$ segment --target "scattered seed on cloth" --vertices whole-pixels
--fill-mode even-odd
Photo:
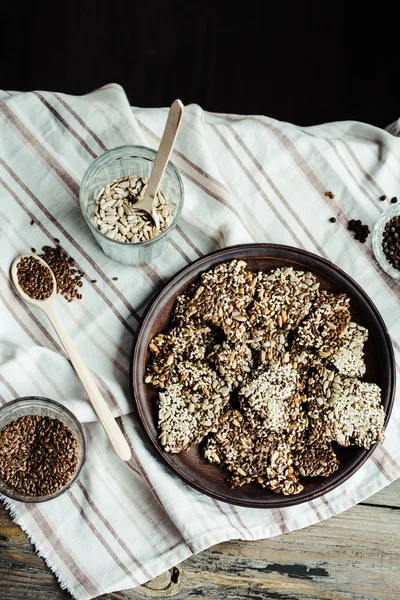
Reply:
[[[73,300],[74,298],[78,299],[78,292],[80,287],[82,287],[82,283],[81,279],[84,274],[82,271],[77,271],[74,267],[75,261],[59,246],[54,248],[49,246],[44,246],[42,250],[44,252],[41,256],[50,267],[55,277],[57,285],[57,292],[64,296],[67,301]]]

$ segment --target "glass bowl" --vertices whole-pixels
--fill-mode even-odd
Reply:
[[[71,430],[77,440],[78,460],[76,471],[70,481],[56,492],[42,496],[33,496],[21,493],[13,490],[0,478],[0,493],[14,500],[30,503],[36,503],[50,500],[59,496],[72,486],[77,479],[85,462],[86,454],[86,445],[83,430],[80,423],[71,411],[56,401],[41,397],[32,396],[20,398],[9,402],[0,408],[0,431],[2,431],[6,425],[20,417],[31,415],[39,415],[45,417],[49,417],[58,419]]]
[[[84,175],[80,189],[80,202],[82,213],[96,240],[106,255],[118,262],[131,265],[136,265],[149,262],[162,254],[168,239],[176,226],[183,207],[184,199],[184,189],[181,177],[175,166],[169,161],[162,179],[160,187],[170,207],[174,219],[166,230],[148,241],[132,243],[113,240],[100,232],[94,222],[95,200],[99,192],[110,180],[129,175],[145,176],[149,179],[155,158],[157,154],[155,150],[141,146],[122,146],[107,151],[93,162]]]
[[[395,279],[400,279],[400,271],[394,268],[387,259],[383,251],[382,244],[385,227],[387,222],[392,218],[400,215],[400,205],[396,204],[383,212],[373,228],[372,242],[373,250],[377,261],[385,272]]]

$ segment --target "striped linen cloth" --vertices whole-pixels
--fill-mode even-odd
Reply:
[[[327,258],[349,273],[369,294],[384,317],[394,345],[398,372],[400,364],[399,282],[389,279],[374,260],[370,240],[364,246],[355,241],[346,229],[347,219],[358,218],[372,227],[386,205],[378,197],[400,195],[400,142],[397,123],[389,132],[358,122],[340,122],[305,128],[259,116],[222,115],[205,112],[198,105],[188,105],[172,159],[183,177],[186,195],[183,215],[164,256],[139,269],[112,262],[97,246],[80,212],[78,195],[81,178],[92,161],[107,149],[125,144],[138,144],[157,148],[168,109],[131,109],[122,88],[112,83],[81,98],[50,92],[0,93],[0,221],[1,225],[0,282],[1,317],[0,326],[0,403],[31,394],[52,398],[68,406],[83,421],[88,445],[87,461],[78,482],[67,493],[48,503],[34,505],[5,501],[17,523],[24,529],[62,585],[77,599],[86,600],[108,592],[135,587],[194,554],[216,543],[233,538],[252,540],[274,536],[324,520],[362,501],[400,476],[400,399],[398,393],[384,445],[379,445],[370,460],[346,483],[325,496],[305,504],[283,510],[254,510],[222,504],[188,487],[153,456],[132,411],[128,380],[129,360],[134,331],[151,295],[179,269],[213,250],[238,243],[275,242],[300,247]],[[16,255],[53,243],[56,237],[93,283],[84,282],[82,301],[70,303],[59,297],[58,309],[86,364],[90,367],[132,447],[133,459],[127,464],[116,458],[53,331],[43,314],[17,297],[9,281],[9,266]],[[324,195],[328,189],[335,194],[334,201]]]

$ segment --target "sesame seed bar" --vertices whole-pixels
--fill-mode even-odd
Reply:
[[[292,400],[296,393],[299,383],[297,370],[290,364],[275,364],[265,371],[258,373],[240,389],[238,397],[240,406],[249,422],[268,431],[280,431],[288,428],[292,418],[295,419],[301,401]]]
[[[309,272],[298,271],[290,267],[276,269],[269,273],[258,272],[254,301],[249,311],[249,321],[253,328],[261,329],[268,331],[279,329],[288,331],[297,327],[300,322],[309,312],[313,302],[318,295],[319,285],[314,275]]]
[[[256,365],[265,367],[269,365],[281,362],[288,362],[290,358],[288,340],[289,332],[287,331],[277,329],[268,331],[257,329],[252,329],[249,334],[251,337],[247,342],[251,349],[255,351],[255,361]]]
[[[319,296],[313,304],[312,310],[309,314],[300,324],[296,331],[295,343],[295,347],[300,350],[305,349],[312,351],[320,357],[325,358],[338,351],[342,344],[342,337],[346,331],[351,318],[349,307],[349,299],[343,294],[332,294],[325,291],[321,291]]]
[[[160,430],[159,438],[162,445],[167,452],[176,453],[187,450],[192,446],[198,444],[207,434],[217,431],[221,413],[229,401],[229,396],[224,396],[215,393],[212,398],[205,398],[201,392],[194,392],[179,384],[172,384],[159,394],[159,401],[158,426]]]
[[[176,380],[177,365],[183,362],[193,362],[204,359],[206,352],[207,342],[211,336],[211,330],[208,326],[196,327],[175,327],[165,334],[160,333],[151,340],[149,347],[152,353],[152,357],[147,366],[147,375],[145,381],[150,382],[157,387],[164,387],[175,377]]]
[[[323,440],[312,444],[307,444],[300,450],[293,454],[294,458],[294,465],[299,473],[303,477],[314,477],[319,476],[328,477],[339,468],[339,462],[331,444]]]
[[[246,308],[253,298],[257,279],[254,274],[246,270],[246,262],[234,260],[229,263],[223,263],[211,270],[202,274],[201,281],[192,298],[187,299],[183,307],[187,317],[194,317],[201,315],[202,320],[210,323],[221,328],[225,334],[228,340],[237,341],[245,338],[247,331],[246,325],[248,318]]]
[[[190,300],[192,300],[195,293],[198,287],[196,284],[190,284],[183,294],[179,295],[176,300],[172,314],[172,323],[178,326],[201,327],[204,323],[201,314],[194,311],[188,311],[187,306]]]
[[[354,322],[351,322],[342,337],[342,344],[337,353],[332,356],[330,360],[331,364],[335,367],[340,374],[350,377],[361,377],[365,374],[366,370],[363,347],[368,338],[368,330]]]
[[[243,343],[232,344],[231,342],[225,341],[211,346],[210,350],[207,354],[207,359],[224,380],[229,387],[235,388],[242,384],[252,370],[253,366],[253,358],[252,353],[247,344]]]
[[[367,449],[376,443],[384,440],[383,431],[384,427],[385,413],[381,403],[381,390],[376,384],[363,382],[357,379],[349,378],[344,378],[328,369],[324,369],[319,378],[315,376],[309,380],[309,400],[308,415],[310,419],[310,425],[311,439],[323,439],[327,441],[335,441],[342,446],[348,446],[352,443]]]
[[[291,453],[291,448],[280,436],[273,434],[268,438],[257,438],[242,414],[236,410],[227,410],[221,420],[221,425],[217,433],[208,439],[205,449],[204,454],[208,461],[223,465],[232,473],[226,482],[232,487],[237,487],[255,481],[277,493],[281,492],[286,495],[299,493],[304,487],[299,483],[293,468],[293,459]]]

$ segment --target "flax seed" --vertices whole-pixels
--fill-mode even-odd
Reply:
[[[57,419],[35,415],[27,415],[10,422],[0,433],[0,477],[10,489],[27,496],[43,496],[55,493],[67,485],[74,475],[78,462],[77,441],[70,429]]]

